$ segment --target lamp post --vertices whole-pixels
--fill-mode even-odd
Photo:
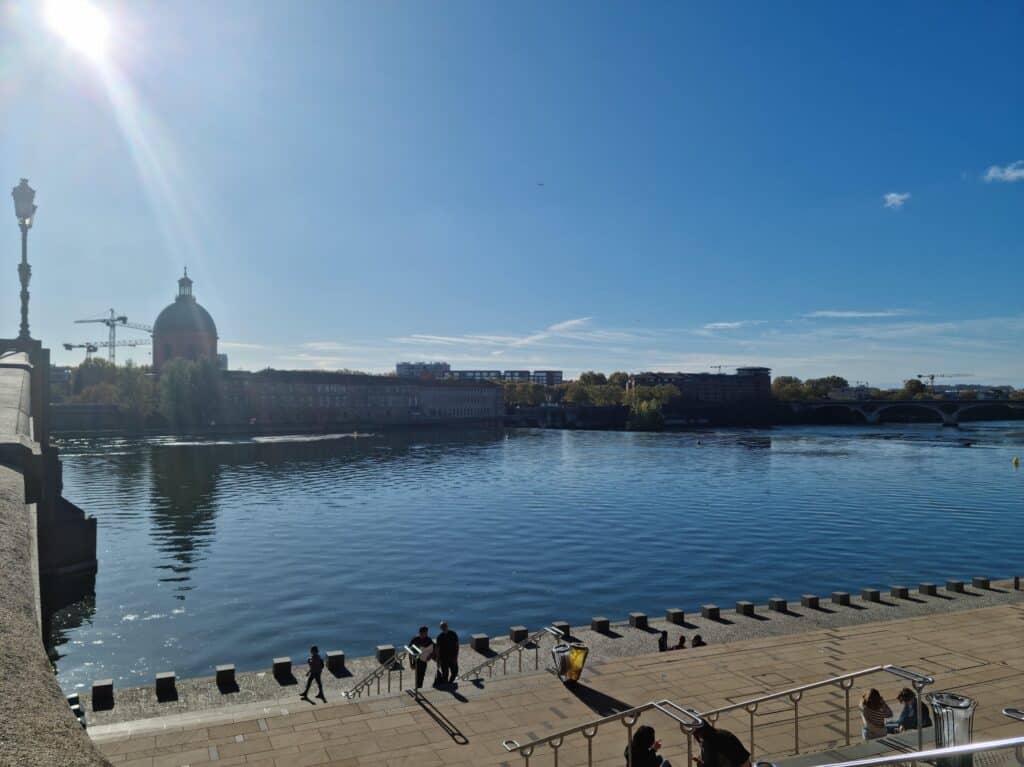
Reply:
[[[21,261],[18,270],[21,286],[21,320],[19,336],[19,340],[30,340],[28,314],[29,293],[28,288],[31,276],[31,268],[27,260],[27,249],[28,231],[32,225],[36,209],[34,202],[35,192],[29,185],[27,179],[22,178],[18,186],[12,190],[12,196],[14,200],[16,216],[18,220],[21,232]]]

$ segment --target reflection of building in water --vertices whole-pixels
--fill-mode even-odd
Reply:
[[[61,652],[61,646],[67,643],[69,633],[74,631],[86,623],[91,623],[95,612],[95,573],[78,579],[82,592],[76,595],[75,600],[68,603],[52,612],[43,612],[43,634],[48,655],[54,664],[66,654]]]
[[[153,510],[151,514],[152,536],[155,540],[157,549],[163,556],[158,568],[169,572],[161,581],[187,583],[190,579],[189,574],[203,558],[203,552],[213,541],[217,503],[216,494],[221,465],[213,451],[169,446],[152,449],[152,486]],[[183,584],[178,590],[189,590]]]

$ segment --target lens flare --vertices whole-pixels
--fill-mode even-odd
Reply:
[[[86,0],[49,0],[46,5],[45,16],[48,26],[69,45],[93,60],[100,60],[105,53],[110,30],[109,22],[98,8]]]

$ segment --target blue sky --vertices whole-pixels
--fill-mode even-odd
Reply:
[[[111,22],[107,55],[97,64],[70,48],[41,21],[40,3],[12,0],[0,15],[0,179],[27,177],[38,190],[39,213],[30,240],[33,330],[67,363],[82,355],[57,349],[61,342],[103,337],[101,328],[71,322],[111,308],[148,323],[173,296],[185,263],[234,367],[345,367],[382,371],[405,359],[448,359],[457,368],[682,369],[758,364],[803,377],[835,373],[885,386],[925,372],[972,373],[978,381],[1024,385],[1021,223],[1024,219],[1024,6],[1018,3],[686,3],[306,2],[95,2]],[[17,324],[17,228],[8,218],[6,315],[12,336]]]

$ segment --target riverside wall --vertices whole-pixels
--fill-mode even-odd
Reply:
[[[69,504],[60,505],[60,480],[56,455],[48,446],[48,423],[46,409],[46,379],[48,375],[48,353],[36,342],[2,342],[8,351],[0,355],[0,572],[4,573],[0,581],[0,764],[25,766],[82,765],[86,767],[109,764],[96,749],[73,714],[58,684],[42,640],[40,570],[50,566],[52,572],[95,569],[95,523]]]

